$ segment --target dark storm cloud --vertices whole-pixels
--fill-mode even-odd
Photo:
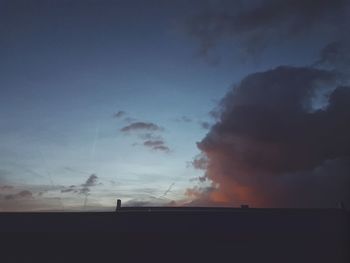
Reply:
[[[121,129],[122,132],[139,131],[161,131],[162,129],[162,128],[155,124],[151,122],[135,122],[122,128]]]
[[[334,70],[342,74],[344,78],[348,80],[350,77],[350,38],[345,39],[337,40],[327,44],[320,52],[320,57],[318,61],[313,65],[318,66],[325,66]]]
[[[188,22],[188,33],[200,41],[201,49],[201,54],[207,55],[208,51],[212,48],[223,38],[231,38],[239,44],[248,53],[254,55],[261,51],[266,45],[289,39],[297,38],[313,29],[321,28],[324,30],[339,31],[345,31],[347,22],[349,23],[347,12],[350,2],[346,0],[322,0],[318,1],[310,0],[264,0],[247,2],[239,1],[233,1],[222,11],[222,5],[212,5],[209,10],[191,18]]]
[[[220,113],[218,108],[216,108],[212,110],[209,112],[209,117],[216,121],[220,118]]]
[[[321,206],[334,204],[341,199],[349,201],[349,194],[347,188],[350,184],[350,87],[338,85],[335,72],[305,67],[292,67],[282,66],[275,69],[249,75],[245,78],[226,95],[220,105],[220,116],[218,121],[198,146],[208,160],[206,175],[217,187],[210,194],[210,200],[219,202],[248,201],[257,206]],[[320,90],[328,90],[327,104],[321,108],[314,108],[313,102]],[[200,161],[197,167],[201,168]]]

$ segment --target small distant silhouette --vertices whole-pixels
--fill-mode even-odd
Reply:
[[[119,199],[117,199],[117,203],[116,210],[117,211],[121,209],[121,200]]]
[[[249,208],[249,205],[243,204],[242,203],[241,208],[245,209]]]

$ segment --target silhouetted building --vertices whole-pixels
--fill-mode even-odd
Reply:
[[[117,199],[117,203],[116,210],[117,211],[121,209],[121,200],[119,199]]]

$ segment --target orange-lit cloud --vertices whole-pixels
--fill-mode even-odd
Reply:
[[[285,207],[314,207],[335,206],[338,200],[349,202],[350,198],[347,187],[350,183],[350,142],[348,134],[350,134],[350,87],[339,85],[335,72],[311,68],[279,67],[272,70],[249,75],[237,86],[225,96],[220,105],[219,118],[206,136],[198,145],[203,157],[194,159],[193,165],[197,168],[205,170],[205,176],[213,186],[210,190],[197,188],[187,192],[190,197],[211,204],[226,202],[233,205],[246,203],[252,206]],[[328,103],[321,107],[313,102],[321,87],[329,91]]]

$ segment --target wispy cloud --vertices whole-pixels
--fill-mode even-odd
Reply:
[[[112,115],[114,116],[112,117],[117,118],[121,118],[125,116],[126,114],[126,112],[121,110],[120,110]]]
[[[148,141],[144,141],[143,145],[153,150],[167,152],[171,151],[169,150],[171,149],[167,146],[166,146],[164,141],[162,140],[146,140]]]
[[[159,132],[163,131],[164,129],[158,125],[152,122],[134,122],[120,129],[120,131],[124,133],[135,132],[138,137],[143,140],[142,144],[143,146],[155,151],[159,151],[167,153],[170,152],[170,149],[166,144],[164,140],[161,135],[157,134]],[[134,146],[139,145],[141,144],[136,142],[132,144]]]
[[[152,133],[142,133],[138,135],[138,137],[144,140],[163,140],[163,137],[160,135]]]
[[[164,145],[161,145],[153,147],[153,150],[157,150],[165,152],[170,152],[170,148]]]
[[[124,120],[125,122],[130,123],[136,122],[138,120],[135,118],[129,117],[125,117]]]
[[[93,175],[90,175],[84,184],[82,184],[82,186],[87,187],[89,187],[97,185],[97,182],[98,178],[95,174],[91,174]]]
[[[120,129],[123,132],[140,131],[162,131],[163,129],[157,125],[151,122],[134,122]]]
[[[23,190],[19,192],[14,194],[7,194],[3,196],[3,199],[7,200],[22,199],[32,199],[33,197],[33,193],[31,191],[25,190]]]
[[[144,145],[148,147],[153,147],[161,145],[165,144],[164,143],[164,141],[160,140],[154,140],[156,141],[148,140],[144,142]]]
[[[0,191],[5,191],[12,190],[14,187],[11,185],[3,185],[1,186],[0,187]]]
[[[170,184],[168,188],[161,196],[161,197],[165,197],[168,193],[170,193],[172,189],[175,184],[175,182],[174,182]]]
[[[91,187],[93,187],[99,185],[98,180],[99,179],[97,175],[95,174],[91,174],[83,184],[76,186],[77,185],[72,185],[68,187],[63,187],[65,188],[61,189],[61,193],[73,193],[82,194],[86,195],[90,193]]]
[[[184,122],[188,123],[193,121],[193,119],[187,116],[184,115],[180,117],[175,119],[175,121],[180,122]]]
[[[73,188],[68,188],[64,189],[61,189],[61,193],[75,192],[76,190]]]

